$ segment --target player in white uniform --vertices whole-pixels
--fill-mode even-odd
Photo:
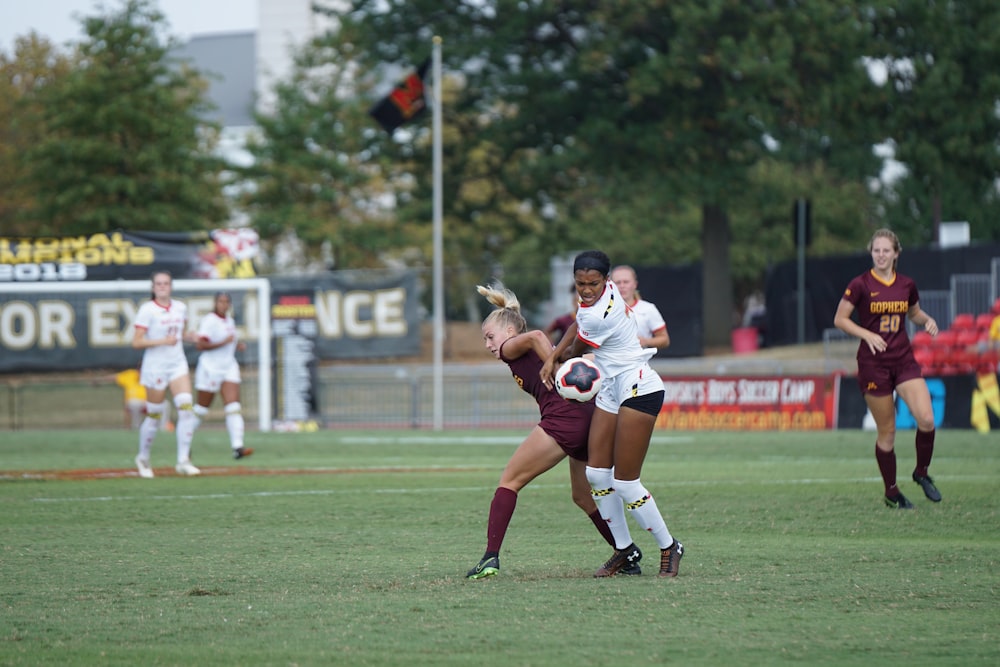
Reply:
[[[140,383],[145,387],[147,396],[147,415],[139,428],[139,451],[135,461],[140,476],[144,478],[155,477],[150,462],[151,448],[160,424],[160,418],[165,408],[166,391],[169,387],[178,415],[176,428],[177,448],[177,462],[175,469],[180,475],[198,475],[201,471],[190,462],[190,452],[194,429],[194,414],[192,410],[192,392],[189,368],[183,347],[187,317],[187,309],[185,304],[172,298],[172,277],[167,271],[156,271],[152,277],[152,300],[141,305],[136,315],[132,348],[144,350],[140,372]]]
[[[630,265],[619,265],[612,270],[611,277],[626,303],[632,310],[635,315],[640,344],[645,348],[663,349],[671,345],[665,321],[655,304],[641,299],[638,289],[638,283],[635,271]]]
[[[575,322],[542,366],[539,377],[550,387],[558,361],[592,350],[603,379],[590,429],[587,474],[595,500],[615,539],[615,553],[595,573],[595,578],[612,576],[642,559],[641,550],[633,543],[623,511],[627,508],[639,525],[654,536],[661,551],[659,576],[674,577],[678,572],[684,546],[672,537],[652,496],[640,481],[640,474],[657,416],[663,406],[664,388],[661,378],[647,363],[656,350],[640,346],[635,316],[610,278],[610,261],[604,252],[593,250],[578,254],[574,261],[574,277],[580,302]]]
[[[239,459],[250,456],[254,449],[244,447],[245,422],[241,413],[240,393],[241,377],[239,365],[235,357],[236,351],[245,349],[245,344],[238,340],[234,319],[230,314],[231,296],[225,292],[215,294],[214,311],[203,317],[198,327],[196,346],[201,351],[195,373],[195,387],[198,392],[197,401],[193,409],[196,416],[196,428],[206,416],[216,393],[220,393],[223,401],[226,425],[234,458]]]

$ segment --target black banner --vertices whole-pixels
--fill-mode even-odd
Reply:
[[[149,298],[148,280],[142,281],[64,284],[0,284],[0,372],[51,371],[128,368],[138,366],[142,353],[131,348],[133,319],[141,303]],[[420,307],[416,274],[408,271],[340,271],[311,276],[272,278],[270,282],[271,319],[274,335],[281,331],[280,322],[290,319],[305,320],[315,329],[315,355],[318,360],[376,358],[414,355],[420,352]],[[175,280],[174,297],[187,302],[190,330],[195,330],[201,317],[212,311],[215,291],[224,289],[232,295],[234,315],[241,339],[248,344],[245,361],[255,363],[259,303],[255,289],[232,289],[233,281],[205,281],[196,289],[187,289]],[[197,357],[193,346],[189,346],[189,361]]]
[[[210,231],[188,232],[119,232],[63,237],[0,237],[0,283],[66,282],[147,279],[154,270],[167,270],[176,278],[251,278],[257,275],[254,261],[258,254],[258,235],[253,229],[219,229]]]

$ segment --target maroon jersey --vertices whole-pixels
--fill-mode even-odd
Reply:
[[[500,357],[508,365],[515,380],[522,390],[532,395],[539,407],[541,418],[539,424],[545,432],[554,438],[559,445],[569,456],[582,461],[587,461],[587,441],[590,422],[595,406],[594,401],[582,402],[567,400],[559,395],[554,388],[547,388],[538,375],[544,363],[532,349],[517,359],[509,359],[503,353],[503,346],[501,346]]]
[[[866,342],[861,342],[857,355],[858,363],[896,364],[912,358],[912,350],[906,328],[907,311],[918,302],[919,298],[917,287],[912,279],[897,272],[889,283],[884,282],[870,270],[851,280],[842,297],[855,306],[859,325],[866,329],[880,334],[887,344],[886,350],[873,356]]]

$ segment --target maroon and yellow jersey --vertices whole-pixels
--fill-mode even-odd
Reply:
[[[857,357],[859,363],[876,362],[882,364],[893,364],[912,357],[912,350],[906,328],[907,311],[919,302],[919,295],[915,282],[907,276],[896,273],[891,281],[884,282],[870,270],[851,280],[842,297],[854,305],[858,318],[859,326],[880,334],[887,344],[886,351],[873,355],[866,343],[862,342],[859,346]]]
[[[538,405],[541,416],[539,424],[560,446],[569,456],[583,461],[587,461],[587,442],[590,422],[595,406],[594,401],[580,402],[563,399],[554,388],[547,388],[538,375],[544,363],[532,349],[517,359],[509,359],[504,355],[502,345],[499,356],[509,367],[516,382],[522,389],[533,397]]]

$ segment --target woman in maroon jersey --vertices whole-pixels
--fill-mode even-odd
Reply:
[[[502,474],[489,510],[486,551],[478,564],[466,574],[468,579],[478,579],[499,574],[499,551],[515,508],[518,492],[532,480],[569,456],[572,499],[588,516],[607,543],[614,548],[614,540],[607,524],[602,518],[592,497],[586,472],[588,432],[595,403],[564,400],[555,390],[545,386],[538,375],[544,360],[554,348],[544,332],[537,330],[528,331],[517,297],[500,284],[488,287],[478,286],[477,290],[496,308],[484,319],[482,329],[485,346],[495,357],[508,365],[515,380],[522,390],[532,395],[539,407],[541,419],[512,455]],[[621,574],[641,574],[637,565]]]
[[[928,473],[934,447],[935,427],[931,398],[919,365],[915,360],[905,325],[905,317],[935,337],[939,331],[935,320],[920,308],[918,290],[912,279],[895,271],[901,249],[897,235],[888,229],[878,229],[868,245],[874,267],[852,280],[846,288],[834,319],[835,327],[861,340],[857,355],[859,386],[877,427],[876,458],[885,486],[885,503],[893,509],[913,509],[912,505],[896,486],[896,459],[894,448],[896,429],[895,391],[906,404],[916,421],[916,466],[911,476],[931,501],[940,502],[941,496]],[[856,310],[859,322],[851,320]]]

